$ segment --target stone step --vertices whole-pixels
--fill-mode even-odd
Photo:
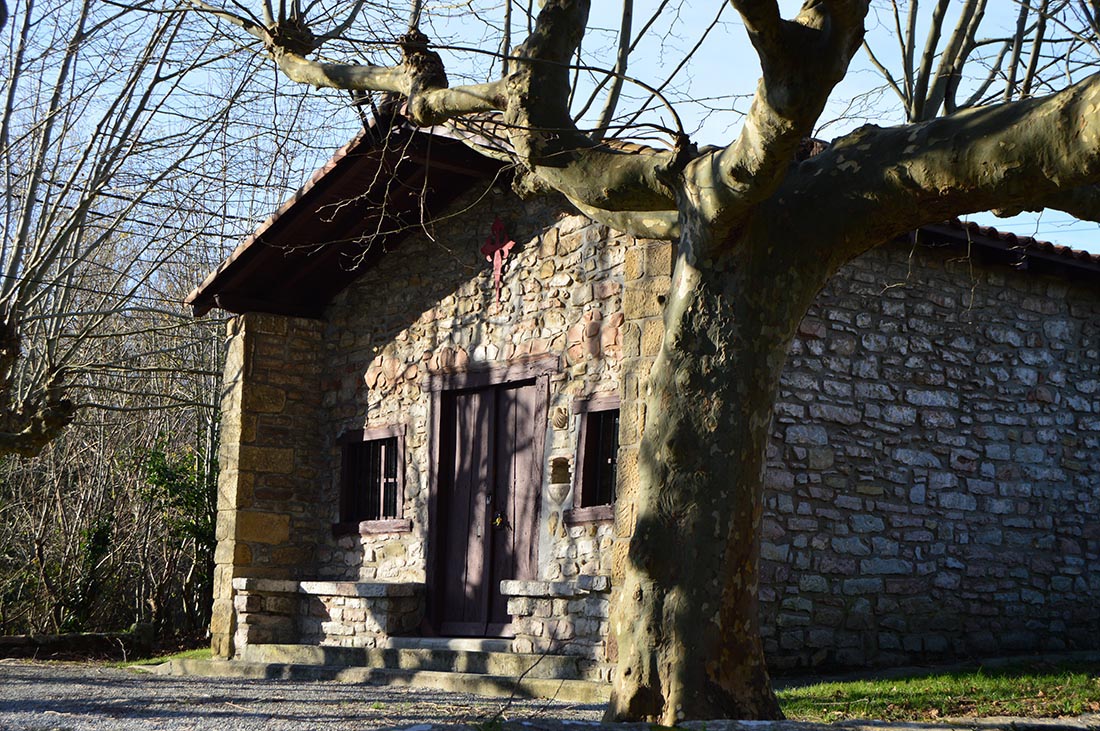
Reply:
[[[497,697],[543,698],[577,703],[594,704],[607,703],[611,687],[605,683],[572,679],[524,678],[474,673],[307,664],[292,664],[251,662],[243,660],[190,660],[176,659],[157,667],[159,674],[250,679],[265,679],[278,678],[301,681],[329,681],[419,687]]]
[[[451,649],[432,638],[435,646],[371,648],[355,648],[293,644],[252,644],[245,647],[240,659],[247,662],[272,664],[375,668],[379,669],[477,674],[496,676],[562,680],[576,680],[585,679],[577,656],[521,654],[508,652],[465,649]],[[464,640],[460,642],[472,643],[477,641]],[[452,643],[460,641],[446,640]]]

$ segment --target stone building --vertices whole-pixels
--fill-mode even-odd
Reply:
[[[232,313],[224,388],[213,645],[217,655],[242,657],[278,645],[391,648],[397,637],[505,638],[492,646],[519,654],[546,651],[574,658],[581,678],[609,678],[608,609],[632,520],[631,496],[645,409],[638,392],[660,343],[662,302],[668,288],[674,247],[611,232],[553,200],[519,201],[510,193],[501,167],[446,136],[396,127],[387,135],[368,132],[344,148],[188,298],[198,316],[217,306]],[[773,422],[763,531],[761,600],[767,654],[774,668],[899,664],[941,658],[1100,646],[1100,257],[961,224],[944,224],[877,249],[845,268],[821,293],[791,346]]]

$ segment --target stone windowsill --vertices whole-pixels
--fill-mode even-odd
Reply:
[[[560,597],[564,598],[582,596],[587,594],[610,591],[611,585],[610,577],[606,576],[585,576],[567,581],[501,581],[501,593],[505,596],[532,597],[543,598]]]
[[[563,521],[568,525],[598,522],[614,521],[614,506],[610,505],[602,505],[600,506],[580,507],[569,509],[563,511]]]
[[[233,582],[233,588],[238,591],[265,593],[303,594],[317,596],[338,596],[371,598],[404,597],[415,596],[423,591],[425,584],[413,582],[352,582],[330,581],[299,581],[253,578],[235,578]]]
[[[362,535],[412,532],[412,519],[383,519],[358,522],[333,523],[332,530],[334,536],[351,535],[357,534]]]

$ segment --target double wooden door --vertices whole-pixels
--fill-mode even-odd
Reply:
[[[538,513],[546,422],[546,399],[542,379],[442,392],[440,396],[438,490],[435,519],[439,535],[433,590],[437,631],[444,636],[510,636],[510,617],[500,587],[501,580],[537,578]]]

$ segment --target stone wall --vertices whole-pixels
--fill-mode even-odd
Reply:
[[[384,646],[387,638],[409,632],[418,626],[423,617],[425,587],[421,584],[386,582],[341,582],[238,578],[232,581],[237,622],[234,644],[235,655],[248,657],[249,645],[297,643],[320,646],[371,648]]]
[[[645,387],[651,365],[659,352],[663,341],[663,311],[665,299],[669,291],[676,249],[671,243],[644,241],[631,248],[625,257],[623,274],[627,294],[624,301],[624,311],[628,323],[623,332],[624,358],[620,395],[621,399],[616,514],[610,537],[612,559],[610,577],[624,577],[630,538],[636,526],[637,513],[635,503],[639,471],[639,453],[646,414]],[[609,662],[617,661],[619,652],[613,635],[607,638],[606,657]],[[596,545],[601,563],[606,563],[607,541],[601,536]],[[614,585],[611,594],[612,603],[619,601],[620,586]]]
[[[409,532],[322,537],[318,557],[320,577],[349,580],[424,581],[431,450],[429,435],[431,400],[426,384],[428,374],[478,368],[542,356],[559,356],[560,370],[551,376],[545,478],[540,516],[540,575],[547,580],[609,572],[610,550],[611,521],[566,526],[562,511],[572,505],[572,493],[548,489],[551,461],[563,459],[571,470],[576,456],[579,417],[573,413],[573,401],[599,394],[617,394],[624,359],[638,356],[638,337],[629,344],[623,340],[641,329],[624,317],[623,263],[633,239],[614,235],[583,217],[564,213],[560,202],[519,203],[511,196],[495,192],[488,205],[474,197],[455,206],[463,215],[438,222],[428,235],[413,235],[336,298],[327,315],[324,398],[327,479],[321,496],[330,521],[335,522],[339,491],[339,434],[352,429],[399,424],[405,427],[404,517],[412,520]],[[502,219],[509,237],[517,242],[505,263],[498,300],[492,265],[479,251],[496,217]]]
[[[512,644],[513,650],[518,653],[577,655],[582,677],[610,682],[614,666],[607,660],[606,645],[609,634],[610,580],[608,576],[582,575],[567,581],[502,581],[502,593],[508,597],[508,611],[513,617],[514,638]]]
[[[301,606],[301,617],[299,621],[300,643],[327,646],[358,647],[372,648],[382,646],[388,637],[406,634],[416,629],[422,621],[424,612],[424,584],[393,582],[300,582],[300,589],[305,598]]]
[[[227,658],[234,654],[232,639],[236,632],[232,581],[240,577],[299,578],[313,574],[319,526],[317,508],[321,448],[318,439],[319,373],[322,327],[315,321],[266,315],[249,314],[236,317],[228,325],[228,352],[223,387],[215,563],[214,601],[211,630],[214,655]]]
[[[821,294],[791,347],[769,445],[761,593],[766,649],[774,668],[885,665],[953,656],[1100,646],[1100,345],[1100,303],[1095,284],[1039,276],[923,247],[895,244],[870,253],[841,272]],[[562,368],[551,377],[539,542],[539,579],[560,583],[621,574],[631,530],[638,447],[645,419],[642,389],[662,336],[662,310],[673,262],[672,245],[637,242],[545,202],[519,204],[503,193],[456,204],[459,214],[407,239],[334,300],[324,324],[268,317],[238,318],[231,349],[228,381],[225,414],[245,405],[245,421],[226,424],[219,530],[219,587],[214,646],[228,635],[226,579],[244,575],[368,582],[424,582],[431,452],[428,375],[555,355]],[[352,429],[404,426],[404,528],[333,535],[339,504],[339,435]],[[616,392],[621,400],[617,519],[566,524],[573,497],[557,467],[574,468],[579,427],[576,400]],[[520,639],[554,638],[571,604],[516,601]],[[515,242],[497,291],[492,268],[478,250],[498,215]],[[586,605],[584,631],[606,632],[606,619]],[[598,663],[615,657],[614,643],[585,645]]]
[[[843,270],[825,289],[800,327],[783,374],[769,453],[761,594],[767,653],[774,667],[889,665],[949,657],[1100,647],[1100,337],[1100,303],[1095,282],[1073,282],[960,259],[956,253],[898,244],[871,252]]]

